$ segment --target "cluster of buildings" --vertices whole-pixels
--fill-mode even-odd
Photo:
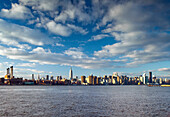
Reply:
[[[86,85],[155,85],[170,84],[170,79],[169,81],[166,77],[165,79],[161,78],[152,77],[152,72],[149,72],[149,77],[144,73],[145,74],[138,76],[140,77],[128,77],[125,75],[124,77],[123,75],[119,76],[118,73],[115,73],[111,76],[104,75],[103,77],[99,77],[91,75],[86,78],[86,76],[81,76],[81,84]]]
[[[21,85],[23,80],[23,78],[15,78],[13,75],[13,66],[9,67],[11,68],[7,68],[7,72],[5,76],[6,77],[0,78],[0,85],[4,85],[2,84],[9,85]]]
[[[83,76],[82,75],[80,80],[78,77],[74,78],[73,77],[73,73],[72,68],[70,69],[69,74],[69,79],[63,78],[61,77],[63,76],[58,76],[55,78],[52,76],[47,75],[44,77],[40,77],[40,74],[36,80],[33,73],[32,75],[32,79],[15,78],[13,75],[13,66],[9,67],[11,68],[7,68],[7,72],[5,76],[6,77],[0,78],[0,85],[155,85],[170,84],[170,80],[169,80],[166,78],[157,78],[151,74],[153,73],[151,72],[149,72],[149,76],[147,76],[144,72],[144,74],[137,77],[128,77],[125,75],[124,77],[123,75],[119,76],[118,73],[112,73],[114,74],[109,76],[105,75],[103,77],[91,75],[87,76],[89,77]]]

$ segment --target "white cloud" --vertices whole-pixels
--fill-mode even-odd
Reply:
[[[95,41],[103,39],[107,37],[109,37],[109,35],[105,34],[98,34],[100,35],[92,36],[92,38],[87,41]]]
[[[47,52],[42,48],[42,47],[38,47],[34,49],[29,53],[34,53],[43,54]]]
[[[49,1],[43,0],[19,0],[19,3],[30,7],[34,10],[41,12],[49,12],[50,16],[50,17],[55,18],[55,21],[58,22],[67,23],[65,22],[70,21],[75,22],[72,20],[76,19],[80,22],[85,22],[90,21],[91,18],[90,17],[88,13],[86,13],[86,9],[85,11],[86,5],[84,0],[78,1],[72,1],[74,2],[69,1],[53,0],[47,0]],[[57,12],[60,11],[57,9],[62,9],[61,12]]]
[[[111,45],[107,45],[103,47],[102,46],[102,50],[96,51],[94,53],[95,56],[102,57],[109,57],[122,56],[122,58],[126,58],[131,60],[130,61],[127,65],[133,65],[144,64],[154,62],[169,60],[170,55],[168,54],[170,51],[169,46],[170,48],[170,39],[169,41],[170,34],[166,32],[170,29],[166,26],[170,26],[169,19],[169,15],[162,14],[162,12],[166,12],[167,9],[165,5],[152,2],[143,2],[137,1],[139,2],[124,2],[126,3],[111,6],[108,10],[108,13],[104,16],[100,25],[101,26],[106,26],[106,29],[102,30],[103,33],[108,33],[112,35],[113,37],[117,42]],[[163,9],[158,6],[161,5],[165,7]],[[153,5],[155,7],[148,7],[149,5]]]
[[[13,37],[8,36],[3,34],[3,33],[0,32],[0,43],[3,44],[10,46],[14,46],[22,49],[32,49],[30,48],[32,47],[27,44],[20,44],[14,39],[13,38]]]
[[[26,51],[21,49],[13,48],[8,48],[1,46],[0,47],[0,55],[5,56],[10,59],[14,59],[19,60],[31,62],[43,64],[56,65],[62,65],[75,66],[88,69],[95,69],[107,67],[114,67],[114,61],[105,59],[97,59],[93,57],[87,57],[86,55],[79,51],[76,51],[74,48],[70,50],[72,51],[67,51],[66,54],[54,53],[53,53],[49,50],[44,50],[44,49],[40,47],[36,48],[29,52]],[[76,55],[76,54],[80,54],[81,55]]]
[[[1,36],[5,37],[6,38],[10,39],[16,42],[26,42],[30,44],[37,45],[52,44],[53,42],[54,41],[49,38],[49,37],[42,33],[38,30],[32,29],[24,26],[16,25],[18,24],[9,23],[1,19],[0,20],[0,30]],[[1,39],[1,41],[5,42],[4,39]]]
[[[153,52],[141,51],[133,51],[123,57],[133,58],[131,59],[133,60],[129,63],[126,64],[129,66],[136,66],[136,65],[149,63],[161,61],[168,61],[170,56],[169,53],[170,52],[159,52],[161,53],[157,52]]]
[[[64,23],[68,20],[73,20],[75,17],[75,10],[67,10],[61,13],[60,14],[60,15],[55,17],[55,21]]]
[[[13,4],[12,2],[12,8],[8,10],[9,9],[2,9],[0,13],[1,17],[11,18],[16,19],[28,19],[33,17],[33,15],[32,15],[30,10],[26,7],[20,4],[15,4],[17,3]]]
[[[47,11],[52,11],[56,10],[57,5],[58,7],[59,1],[60,0],[48,0],[50,1],[44,0],[19,0],[20,3],[24,5],[32,7],[32,9],[36,10]]]
[[[113,63],[119,63],[127,62],[126,66],[142,64],[153,62],[169,60],[170,47],[169,32],[170,23],[169,22],[169,7],[162,2],[156,1],[144,1],[146,2],[138,1],[107,1],[93,0],[91,6],[88,6],[85,0],[77,1],[41,0],[19,0],[19,4],[12,4],[12,9],[2,9],[0,14],[8,14],[10,18],[14,18],[14,14],[18,14],[18,19],[27,18],[31,15],[38,16],[37,18],[29,20],[27,25],[31,25],[37,28],[43,28],[56,35],[65,36],[70,36],[73,32],[78,32],[84,35],[88,33],[87,28],[90,28],[96,25],[93,31],[97,30],[102,32],[94,32],[95,36],[93,36],[87,41],[95,41],[103,39],[107,37],[113,36],[113,38],[116,42],[110,45],[106,45],[100,50],[94,52],[95,57],[89,57],[82,52],[81,49],[71,48],[62,53],[52,53],[49,49],[46,50],[42,47],[36,47],[31,51],[31,45],[42,46],[46,44],[51,44],[62,47],[65,45],[55,42],[59,42],[52,37],[50,38],[38,30],[10,23],[1,19],[0,20],[0,41],[2,50],[0,50],[1,54],[11,59],[17,59],[32,62],[37,62],[45,64],[52,64],[69,65],[78,66],[84,68],[92,68],[111,67],[115,65]],[[32,14],[28,13],[32,10]],[[100,58],[105,57],[105,60]]]
[[[88,57],[82,52],[81,52],[80,48],[71,48],[67,50],[63,53],[65,54],[73,57],[74,58],[83,58]]]
[[[44,71],[33,69],[20,69],[20,70],[24,71],[23,70],[28,72],[37,73],[35,74],[39,73],[38,74],[42,73],[46,73],[48,72]],[[19,69],[18,67],[17,69]]]
[[[75,19],[80,22],[87,22],[91,21],[91,18],[89,14],[87,13],[86,12],[86,5],[84,0],[80,0],[82,1],[79,1],[72,3],[69,1],[67,1],[67,5],[63,2],[61,2],[63,10],[62,11],[59,15],[55,17],[55,21],[66,23],[67,22],[74,22]]]
[[[161,71],[170,72],[170,68],[162,68],[158,69],[158,71]]]
[[[86,34],[89,32],[87,31],[81,27],[70,24],[67,24],[68,27],[76,31],[76,32],[80,32],[80,33],[85,35]]]
[[[35,67],[36,65],[36,63],[20,63],[15,66],[24,67]]]
[[[71,34],[71,30],[67,27],[63,25],[59,24],[57,24],[53,21],[51,21],[46,24],[46,25],[49,31],[50,31],[55,34],[63,36],[69,36]]]
[[[63,47],[64,47],[64,45],[59,43],[56,43],[56,46]]]
[[[125,59],[122,59],[118,60],[112,60],[115,62],[127,62],[129,60]]]

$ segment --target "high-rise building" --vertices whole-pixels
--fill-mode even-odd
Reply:
[[[101,76],[97,77],[96,85],[97,83],[97,85],[101,84],[101,77],[99,77]]]
[[[53,80],[53,76],[52,77],[51,75],[50,80]]]
[[[142,82],[144,82],[143,77],[141,74],[139,77],[139,81]]]
[[[112,76],[112,84],[117,84],[117,77],[116,76]]]
[[[62,80],[62,76],[59,76],[59,80]]]
[[[57,75],[56,80],[59,81],[59,76],[58,77]]]
[[[89,75],[91,76],[87,76],[89,77],[85,79],[87,79],[87,83],[90,85],[94,84],[93,83],[93,75]]]
[[[34,74],[32,74],[32,80],[34,80]]]
[[[109,84],[112,84],[112,76],[108,76],[109,82]]]
[[[9,75],[10,74],[9,69],[8,67],[7,69],[7,75]]]
[[[38,80],[40,80],[40,75],[38,73]]]
[[[5,77],[7,79],[11,78],[10,77],[10,72],[8,67],[7,69],[7,73]]]
[[[5,75],[5,79],[10,79],[11,76],[10,75],[9,68],[7,68],[7,74]]]
[[[85,79],[86,77],[85,76],[81,76],[81,84],[86,83]]]
[[[103,78],[104,82],[103,80],[103,84],[107,84],[108,82],[107,75],[104,75]]]
[[[121,77],[117,76],[117,84],[120,84],[120,78]]]
[[[149,72],[149,83],[152,83],[152,72]]]
[[[11,66],[10,69],[11,73],[10,71],[10,78],[13,78],[13,66]]]
[[[146,79],[146,73],[144,73],[143,76],[143,84],[147,84]]]
[[[49,80],[49,75],[46,75],[46,80]]]
[[[93,85],[96,85],[97,80],[97,76],[93,76]]]
[[[152,81],[153,82],[155,83],[156,81],[156,76],[154,75],[153,74]]]
[[[73,78],[73,73],[72,68],[70,68],[69,75],[69,79],[72,80]]]

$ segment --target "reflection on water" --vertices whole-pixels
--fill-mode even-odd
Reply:
[[[45,116],[47,117],[52,116],[110,116],[141,116],[145,117],[148,116],[153,116],[166,117],[170,116],[170,87],[158,87],[136,86],[0,86],[0,116],[15,116],[19,117],[26,116],[36,117]]]

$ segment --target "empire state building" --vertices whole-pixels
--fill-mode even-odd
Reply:
[[[70,68],[69,75],[70,80],[74,79],[73,78],[73,73],[72,68]]]

